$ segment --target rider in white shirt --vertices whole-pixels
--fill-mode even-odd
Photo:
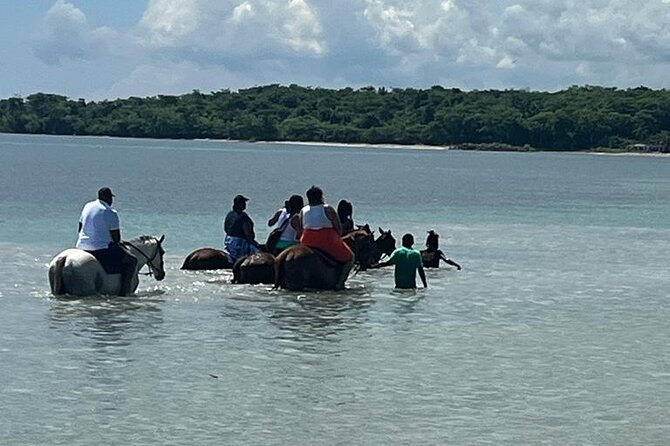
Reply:
[[[111,207],[114,195],[109,187],[103,187],[98,192],[98,199],[87,203],[82,210],[78,227],[78,238],[76,247],[92,254],[109,274],[120,273],[122,281],[120,295],[125,296],[130,292],[130,284],[137,265],[137,259],[120,244],[121,240],[119,218],[117,212]]]

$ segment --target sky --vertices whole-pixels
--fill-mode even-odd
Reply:
[[[29,0],[1,0],[0,5],[0,98],[44,92],[91,100],[187,93],[195,89],[206,92],[273,84],[334,88],[371,86],[393,88],[426,88],[436,85],[467,90],[500,89],[560,90],[573,85],[598,85],[625,88],[643,85],[652,88],[670,88],[670,0]]]

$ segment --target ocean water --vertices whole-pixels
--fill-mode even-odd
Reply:
[[[373,444],[536,445],[667,445],[670,434],[670,158],[548,153],[498,153],[285,144],[0,135],[0,445],[170,444],[323,445]],[[394,291],[392,269],[359,273],[349,279],[346,292],[295,293],[271,290],[268,286],[231,285],[229,272],[183,272],[178,269],[187,252],[202,246],[222,246],[221,220],[237,192],[250,196],[249,209],[261,240],[269,233],[264,223],[291,193],[303,193],[311,184],[319,184],[332,204],[345,197],[354,203],[354,220],[393,231],[397,238],[412,231],[420,247],[429,228],[441,234],[441,248],[464,267],[461,272],[445,267],[428,272],[428,290]],[[162,283],[143,277],[137,298],[61,300],[49,296],[46,265],[59,250],[74,245],[79,210],[103,184],[113,188],[125,238],[146,234],[165,235],[167,277]]]

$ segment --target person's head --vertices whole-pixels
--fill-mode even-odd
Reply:
[[[288,213],[292,215],[298,213],[302,209],[304,205],[304,201],[302,195],[292,195],[286,203],[287,203],[286,209]]]
[[[346,200],[340,200],[337,207],[337,213],[339,218],[341,222],[343,222],[352,218],[353,208],[351,203]]]
[[[244,196],[239,194],[234,197],[233,202],[233,210],[240,212],[246,209],[246,203],[249,199]]]
[[[110,205],[112,204],[114,195],[109,187],[103,187],[98,190],[98,199],[99,199]]]
[[[314,185],[308,189],[306,193],[309,205],[314,206],[319,205],[324,203],[323,198],[323,191],[318,187]]]
[[[434,250],[438,249],[439,245],[439,235],[432,230],[429,230],[428,233],[426,240],[426,247],[430,250]]]
[[[402,240],[402,246],[406,248],[410,248],[413,246],[414,242],[414,238],[412,234],[408,233],[407,233],[403,235]]]

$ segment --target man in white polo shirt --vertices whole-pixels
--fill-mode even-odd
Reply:
[[[109,187],[104,187],[98,190],[98,199],[87,203],[82,210],[79,221],[77,247],[90,253],[101,263],[106,272],[113,274],[121,274],[121,288],[120,295],[125,297],[130,291],[130,282],[134,274],[137,263],[137,259],[120,244],[121,239],[118,213],[111,207],[114,195]]]

